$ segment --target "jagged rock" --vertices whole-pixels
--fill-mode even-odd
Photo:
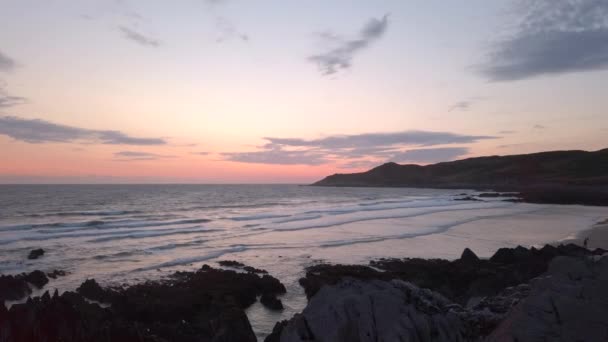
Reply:
[[[581,247],[572,244],[555,247],[551,246],[540,249],[529,249],[519,246],[515,248],[500,248],[490,260],[478,260],[473,264],[459,260],[452,261],[436,259],[422,259],[416,258],[375,260],[369,263],[375,268],[356,265],[337,265],[319,264],[308,267],[305,277],[299,280],[304,289],[308,299],[323,286],[335,284],[345,277],[351,277],[363,280],[377,279],[381,280],[400,279],[411,282],[421,287],[431,289],[462,305],[466,305],[471,299],[496,295],[505,288],[528,282],[531,279],[540,275],[546,271],[551,260],[557,256],[590,256],[594,253]],[[471,254],[465,251],[463,254],[466,260],[474,260]]]
[[[31,290],[27,283],[21,278],[10,275],[0,275],[0,302],[4,302],[6,300],[18,300],[30,294]]]
[[[55,293],[52,297],[48,294],[28,300],[25,304],[13,305],[9,311],[0,310],[0,342],[11,341],[201,341],[227,342],[234,341],[255,342],[256,338],[244,310],[256,300],[257,296],[267,296],[276,299],[276,295],[285,293],[285,286],[269,275],[260,276],[256,274],[214,269],[205,265],[196,272],[177,272],[168,278],[157,281],[151,281],[126,287],[103,288],[93,279],[88,279],[74,292],[66,292],[60,296]],[[84,297],[109,304],[108,308],[86,301]]]
[[[272,310],[278,311],[284,309],[283,305],[280,299],[276,298],[277,297],[269,294],[263,294],[260,299],[260,302],[266,307]]]
[[[310,301],[308,305],[301,314],[296,315],[286,323],[279,324],[266,341],[296,342],[301,341],[331,342],[352,341],[364,342],[369,341],[461,341],[466,338],[467,328],[465,323],[458,314],[451,309],[450,302],[439,294],[419,288],[409,283],[398,280],[388,281],[362,281],[349,279],[332,286],[323,287]]]
[[[49,278],[54,279],[58,278],[58,277],[67,275],[67,272],[62,270],[54,270],[51,272],[47,273],[47,275]]]
[[[34,271],[28,274],[24,274],[22,278],[22,279],[38,288],[39,289],[43,287],[49,282],[49,281],[45,273],[41,271],[37,270]]]
[[[31,250],[28,256],[28,259],[36,259],[43,255],[44,255],[45,251],[42,249],[41,248],[37,249]]]
[[[468,248],[465,248],[459,260],[463,263],[470,265],[474,265],[478,263],[480,260],[474,252]]]
[[[29,273],[24,273],[16,275],[0,275],[0,303],[9,300],[18,300],[30,295],[32,291],[28,283],[40,289],[48,283],[48,279],[44,273],[38,270],[36,270]]]
[[[591,258],[569,257],[557,257],[552,262],[547,273],[531,282],[530,294],[515,307],[488,338],[487,341],[605,341],[608,337],[606,329],[608,325],[608,291],[608,257],[604,257],[595,263]]]
[[[244,264],[237,261],[231,260],[222,260],[218,262],[220,266],[231,267],[240,268],[245,266]]]
[[[83,296],[91,300],[95,300],[101,302],[107,302],[110,300],[111,294],[109,291],[105,290],[97,283],[95,279],[87,279],[78,287],[76,291]]]

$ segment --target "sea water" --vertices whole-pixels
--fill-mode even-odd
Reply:
[[[528,247],[568,239],[588,229],[595,223],[608,217],[608,208],[514,203],[501,198],[481,198],[477,201],[460,201],[455,198],[477,194],[473,191],[400,188],[337,188],[290,185],[0,185],[0,273],[9,274],[35,270],[66,270],[68,275],[51,281],[44,289],[74,290],[84,279],[93,278],[106,285],[128,283],[161,278],[177,270],[194,270],[206,263],[218,268],[217,261],[230,259],[267,270],[286,285],[288,292],[282,299],[286,308],[282,313],[272,312],[256,303],[246,311],[258,337],[262,338],[270,332],[276,321],[289,318],[307,304],[298,282],[306,266],[319,262],[348,263],[366,263],[373,258],[392,257],[458,258],[465,247],[469,247],[481,257],[490,257],[498,248],[522,245]],[[27,260],[28,251],[41,247],[47,252],[39,260]]]

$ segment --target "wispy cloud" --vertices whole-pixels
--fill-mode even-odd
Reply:
[[[339,163],[341,167],[358,167],[362,165],[398,159],[425,163],[438,158],[451,159],[456,156],[468,153],[468,149],[461,147],[444,147],[433,149],[427,149],[411,150],[412,146],[429,147],[427,146],[473,143],[481,140],[498,138],[493,136],[475,135],[466,135],[447,132],[413,131],[405,131],[389,133],[371,133],[352,135],[338,135],[315,139],[285,138],[265,137],[266,143],[256,151],[223,153],[222,155],[226,160],[250,163],[293,165],[291,164],[314,165],[333,163]]]
[[[608,9],[608,1],[602,0],[525,0],[519,2],[515,10],[518,20],[514,33],[498,41],[489,55],[486,63],[480,67],[481,73],[491,81],[511,81],[536,77],[542,75],[551,75],[574,72],[608,69]]]
[[[133,137],[120,131],[112,130],[94,130],[65,125],[58,124],[39,119],[24,119],[12,116],[0,117],[0,135],[8,136],[14,139],[30,143],[66,143],[71,142],[94,143],[116,145],[163,145],[167,143],[163,138],[147,138]]]
[[[512,134],[517,133],[517,131],[511,130],[502,130],[497,133],[502,134]]]
[[[0,52],[0,71],[9,71],[13,70],[16,66],[16,61],[1,51]]]
[[[320,36],[329,47],[329,49],[319,54],[312,55],[308,59],[317,65],[320,71],[323,75],[329,75],[334,74],[343,69],[347,69],[351,67],[354,55],[367,48],[374,42],[378,40],[385,33],[389,23],[388,14],[380,18],[371,18],[355,39],[343,39],[336,35],[331,33],[325,33]]]
[[[233,22],[224,17],[219,16],[215,18],[215,25],[218,31],[218,37],[215,42],[221,43],[229,40],[233,38],[236,38],[240,40],[245,42],[249,41],[249,35],[238,30]]]
[[[172,158],[176,157],[172,155],[162,155],[153,153],[137,151],[122,151],[114,153],[115,160],[120,161],[133,161],[150,160],[154,160]]]
[[[7,94],[5,90],[1,87],[0,88],[0,108],[6,108],[10,107],[27,103],[27,99],[24,97],[19,96],[15,96]]]
[[[535,129],[545,129],[546,127],[542,125],[538,124],[536,124],[532,127]]]
[[[191,154],[197,155],[206,156],[210,154],[210,152],[203,151],[201,152],[192,152]]]
[[[118,29],[122,34],[125,38],[143,46],[153,47],[157,47],[161,45],[160,40],[143,34],[128,27],[124,26],[119,26]]]

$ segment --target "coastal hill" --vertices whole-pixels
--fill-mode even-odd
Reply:
[[[422,166],[413,164],[405,165],[389,162],[362,173],[336,174],[327,177],[313,184],[317,186],[391,187],[458,188],[469,188],[474,189],[489,188],[505,191],[520,191],[536,187],[585,188],[590,187],[608,189],[608,149],[604,149],[592,152],[575,150],[569,151],[556,151],[517,155],[479,157]]]

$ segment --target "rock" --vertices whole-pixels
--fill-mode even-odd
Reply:
[[[608,257],[604,257],[595,262],[590,258],[568,257],[557,257],[551,263],[548,271],[542,276],[531,282],[530,294],[513,309],[487,339],[487,341],[602,341],[606,340],[606,326],[608,326],[608,290]]]
[[[25,281],[21,278],[10,275],[0,275],[0,302],[3,302],[7,300],[18,300],[30,294],[31,290]]]
[[[248,272],[253,273],[266,274],[267,272],[266,270],[258,269],[251,266],[246,266],[242,269]]]
[[[222,266],[242,269],[247,272],[252,273],[266,274],[268,272],[267,271],[260,269],[255,268],[251,266],[248,266],[244,264],[237,261],[229,260],[225,260],[217,262]]]
[[[231,267],[240,268],[245,266],[244,264],[237,261],[231,260],[223,260],[218,262],[220,266]]]
[[[256,300],[257,296],[273,298],[286,291],[284,285],[269,275],[260,276],[256,274],[216,269],[205,265],[196,272],[177,272],[165,279],[123,287],[103,288],[93,278],[83,282],[76,292],[65,292],[60,296],[47,294],[30,300],[26,303],[13,306],[8,312],[0,311],[0,341],[195,341],[210,341],[225,342],[234,341],[255,342],[256,338],[244,310]],[[84,297],[110,304],[108,308],[86,301]]]
[[[272,310],[278,311],[284,309],[283,305],[280,299],[276,298],[277,297],[269,294],[263,294],[260,299],[260,302],[266,307]]]
[[[43,287],[49,282],[49,281],[45,273],[41,271],[37,270],[34,271],[24,276],[23,275],[22,279],[38,288],[39,289]]]
[[[334,285],[346,277],[350,277],[362,280],[384,280],[399,279],[411,282],[422,288],[428,288],[439,293],[453,301],[465,306],[472,298],[478,298],[496,295],[505,288],[525,283],[545,272],[548,268],[549,263],[555,256],[590,256],[594,253],[576,245],[561,245],[557,247],[548,246],[541,249],[529,249],[519,246],[515,248],[500,248],[490,260],[481,260],[473,256],[473,252],[463,251],[463,258],[453,261],[434,259],[420,259],[416,258],[375,260],[369,263],[375,268],[356,265],[335,265],[321,264],[308,267],[305,277],[299,280],[304,289],[308,298],[312,297],[323,285]],[[379,268],[382,272],[375,270]]]
[[[29,273],[24,273],[16,275],[0,275],[0,302],[8,300],[19,300],[31,294],[32,291],[28,284],[28,283],[40,289],[48,283],[48,279],[44,273],[38,270],[36,270]]]
[[[466,197],[454,198],[454,200],[459,201],[482,201],[477,198],[469,196],[464,196]]]
[[[465,248],[459,260],[463,263],[470,265],[474,265],[478,263],[480,260],[474,252],[468,248]]]
[[[51,272],[47,273],[47,275],[49,278],[54,279],[58,278],[58,277],[67,275],[67,272],[62,270],[54,270]]]
[[[308,305],[301,314],[297,314],[286,323],[278,324],[266,341],[296,342],[301,341],[333,342],[350,341],[368,342],[377,341],[461,341],[466,339],[467,327],[464,321],[451,309],[449,300],[428,290],[421,289],[409,283],[398,280],[388,281],[363,281],[348,279],[335,285],[323,287],[310,301]]]
[[[28,259],[37,259],[41,256],[44,255],[45,251],[42,249],[41,248],[37,249],[31,250],[28,256]]]
[[[110,292],[105,290],[97,283],[95,279],[87,279],[78,287],[76,291],[83,296],[91,300],[95,300],[101,302],[107,302],[110,300],[111,294]]]

